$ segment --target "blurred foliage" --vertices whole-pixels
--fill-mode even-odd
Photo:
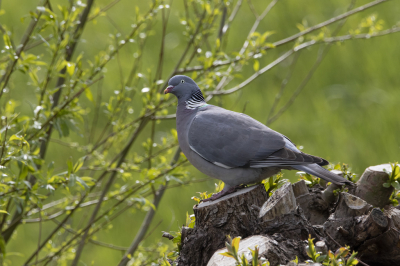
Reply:
[[[400,187],[399,183],[400,177],[400,164],[397,162],[394,163],[390,163],[391,168],[390,170],[386,169],[384,169],[388,175],[389,177],[388,182],[384,183],[383,186],[388,188],[392,186],[394,190],[390,198],[390,200],[391,204],[395,206],[399,205],[400,195]]]
[[[269,177],[269,178],[262,181],[267,192],[268,196],[271,196],[275,190],[279,188],[289,180],[287,179],[283,179],[283,173],[277,173],[279,174]]]
[[[306,251],[311,260],[306,262],[312,263],[315,262],[323,265],[330,266],[349,266],[358,265],[359,261],[356,258],[357,252],[350,253],[349,247],[341,247],[334,252],[329,250],[327,254],[322,254],[319,252],[317,252],[314,243],[314,238],[313,240],[310,235],[308,239],[308,244],[306,247]]]
[[[320,178],[314,176],[302,171],[300,171],[295,174],[299,175],[300,179],[304,180],[306,184],[310,187],[312,187],[319,183],[320,182]]]
[[[228,240],[225,244],[228,252],[220,253],[220,255],[228,257],[235,259],[236,263],[236,265],[241,266],[268,266],[271,264],[264,258],[259,259],[259,249],[256,245],[254,249],[254,250],[249,248],[250,252],[251,258],[252,259],[248,260],[243,252],[240,256],[238,252],[239,248],[239,245],[241,237],[235,237],[232,241],[232,239],[228,234],[227,239]]]
[[[213,183],[193,169],[179,151],[174,121],[175,99],[161,93],[170,76],[185,73],[195,79],[211,103],[253,116],[302,144],[310,153],[329,159],[349,162],[359,172],[369,165],[394,160],[399,148],[398,100],[400,96],[398,74],[400,53],[395,44],[399,40],[398,5],[394,2],[377,1],[362,13],[359,7],[368,3],[342,0],[334,3],[283,1],[201,1],[133,1],[107,0],[69,1],[53,0],[27,1],[14,0],[0,2],[2,45],[0,52],[0,260],[3,265],[77,265],[79,261],[89,264],[113,265],[117,263],[135,265],[161,263],[173,243],[159,240],[159,230],[167,231],[176,224],[185,224],[185,214],[193,207],[189,197],[198,191],[213,190]],[[264,182],[271,191],[279,186],[278,175]],[[337,17],[348,9],[357,10],[347,16]],[[332,19],[332,23],[318,24]],[[190,217],[188,227],[194,223]]]
[[[198,204],[199,203],[203,200],[209,198],[214,194],[212,193],[207,193],[207,191],[203,192],[197,192],[199,195],[199,197],[193,196],[191,199],[195,200]],[[221,181],[217,182],[219,183],[215,183],[215,188],[214,193],[217,193],[222,191],[224,187],[224,183]]]

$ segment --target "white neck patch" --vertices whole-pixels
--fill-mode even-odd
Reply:
[[[194,94],[186,101],[185,100],[186,105],[186,109],[195,109],[202,106],[206,105],[205,99],[204,98],[200,90]]]

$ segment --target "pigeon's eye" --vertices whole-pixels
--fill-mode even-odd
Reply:
[[[181,80],[181,83],[185,83],[185,81],[183,80]]]

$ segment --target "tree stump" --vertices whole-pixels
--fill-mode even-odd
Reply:
[[[267,200],[268,196],[263,185],[258,185],[239,190],[214,201],[203,202],[197,205],[193,208],[196,219],[194,229],[190,229],[188,233],[182,234],[182,247],[178,261],[178,265],[206,265],[209,260],[216,250],[225,247],[226,236],[229,235],[233,238],[237,236],[244,238],[251,235],[257,234],[262,231],[258,221],[259,207]]]
[[[368,213],[372,206],[363,200],[355,196],[348,193],[340,193],[339,200],[337,204],[335,212],[330,215],[327,221],[323,224],[324,230],[327,234],[338,242],[341,246],[348,245],[354,239],[355,235],[354,228],[357,218],[364,215]]]
[[[249,260],[248,247],[253,248],[257,245],[260,249],[259,255],[269,260],[270,265],[294,265],[290,261],[297,256],[301,262],[309,259],[305,251],[305,240],[311,235],[316,241],[315,245],[318,252],[325,254],[330,250],[334,251],[341,246],[349,245],[351,250],[358,252],[357,258],[370,265],[400,265],[400,207],[395,208],[389,205],[389,198],[394,188],[385,188],[381,185],[387,181],[388,176],[382,169],[391,170],[390,165],[383,165],[368,167],[354,188],[350,189],[348,193],[342,192],[337,194],[333,191],[339,187],[332,184],[324,189],[321,185],[316,185],[312,188],[307,187],[304,181],[300,181],[294,184],[287,183],[273,193],[269,199],[263,185],[248,187],[217,200],[198,204],[193,208],[196,219],[194,228],[183,227],[181,238],[181,252],[175,263],[180,266],[229,265],[234,265],[234,260],[219,255],[225,247],[226,234],[233,238],[239,236],[243,238],[239,246],[239,253],[243,252]],[[386,207],[384,212],[379,208]],[[166,237],[171,238],[167,233]]]
[[[388,174],[384,170],[390,171],[391,169],[390,164],[381,164],[383,165],[372,166],[368,167],[357,182],[357,186],[354,194],[359,197],[366,201],[373,206],[382,208],[389,203],[389,198],[392,193],[394,189],[393,187],[386,188],[382,185],[387,182],[389,178]]]
[[[322,198],[322,187],[309,190],[306,185],[304,179],[293,184],[293,188],[296,199],[297,204],[301,207],[307,220],[313,225],[321,225],[328,219],[329,215],[328,209],[331,205]]]
[[[277,189],[273,195],[264,203],[261,209],[259,214],[259,218],[263,221],[271,221],[280,216],[291,212],[296,209],[296,200],[293,192],[292,185],[287,181],[281,188]]]

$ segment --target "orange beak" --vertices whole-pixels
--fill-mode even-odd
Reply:
[[[174,86],[171,85],[169,86],[164,90],[164,94],[167,94],[171,92],[174,87]]]

